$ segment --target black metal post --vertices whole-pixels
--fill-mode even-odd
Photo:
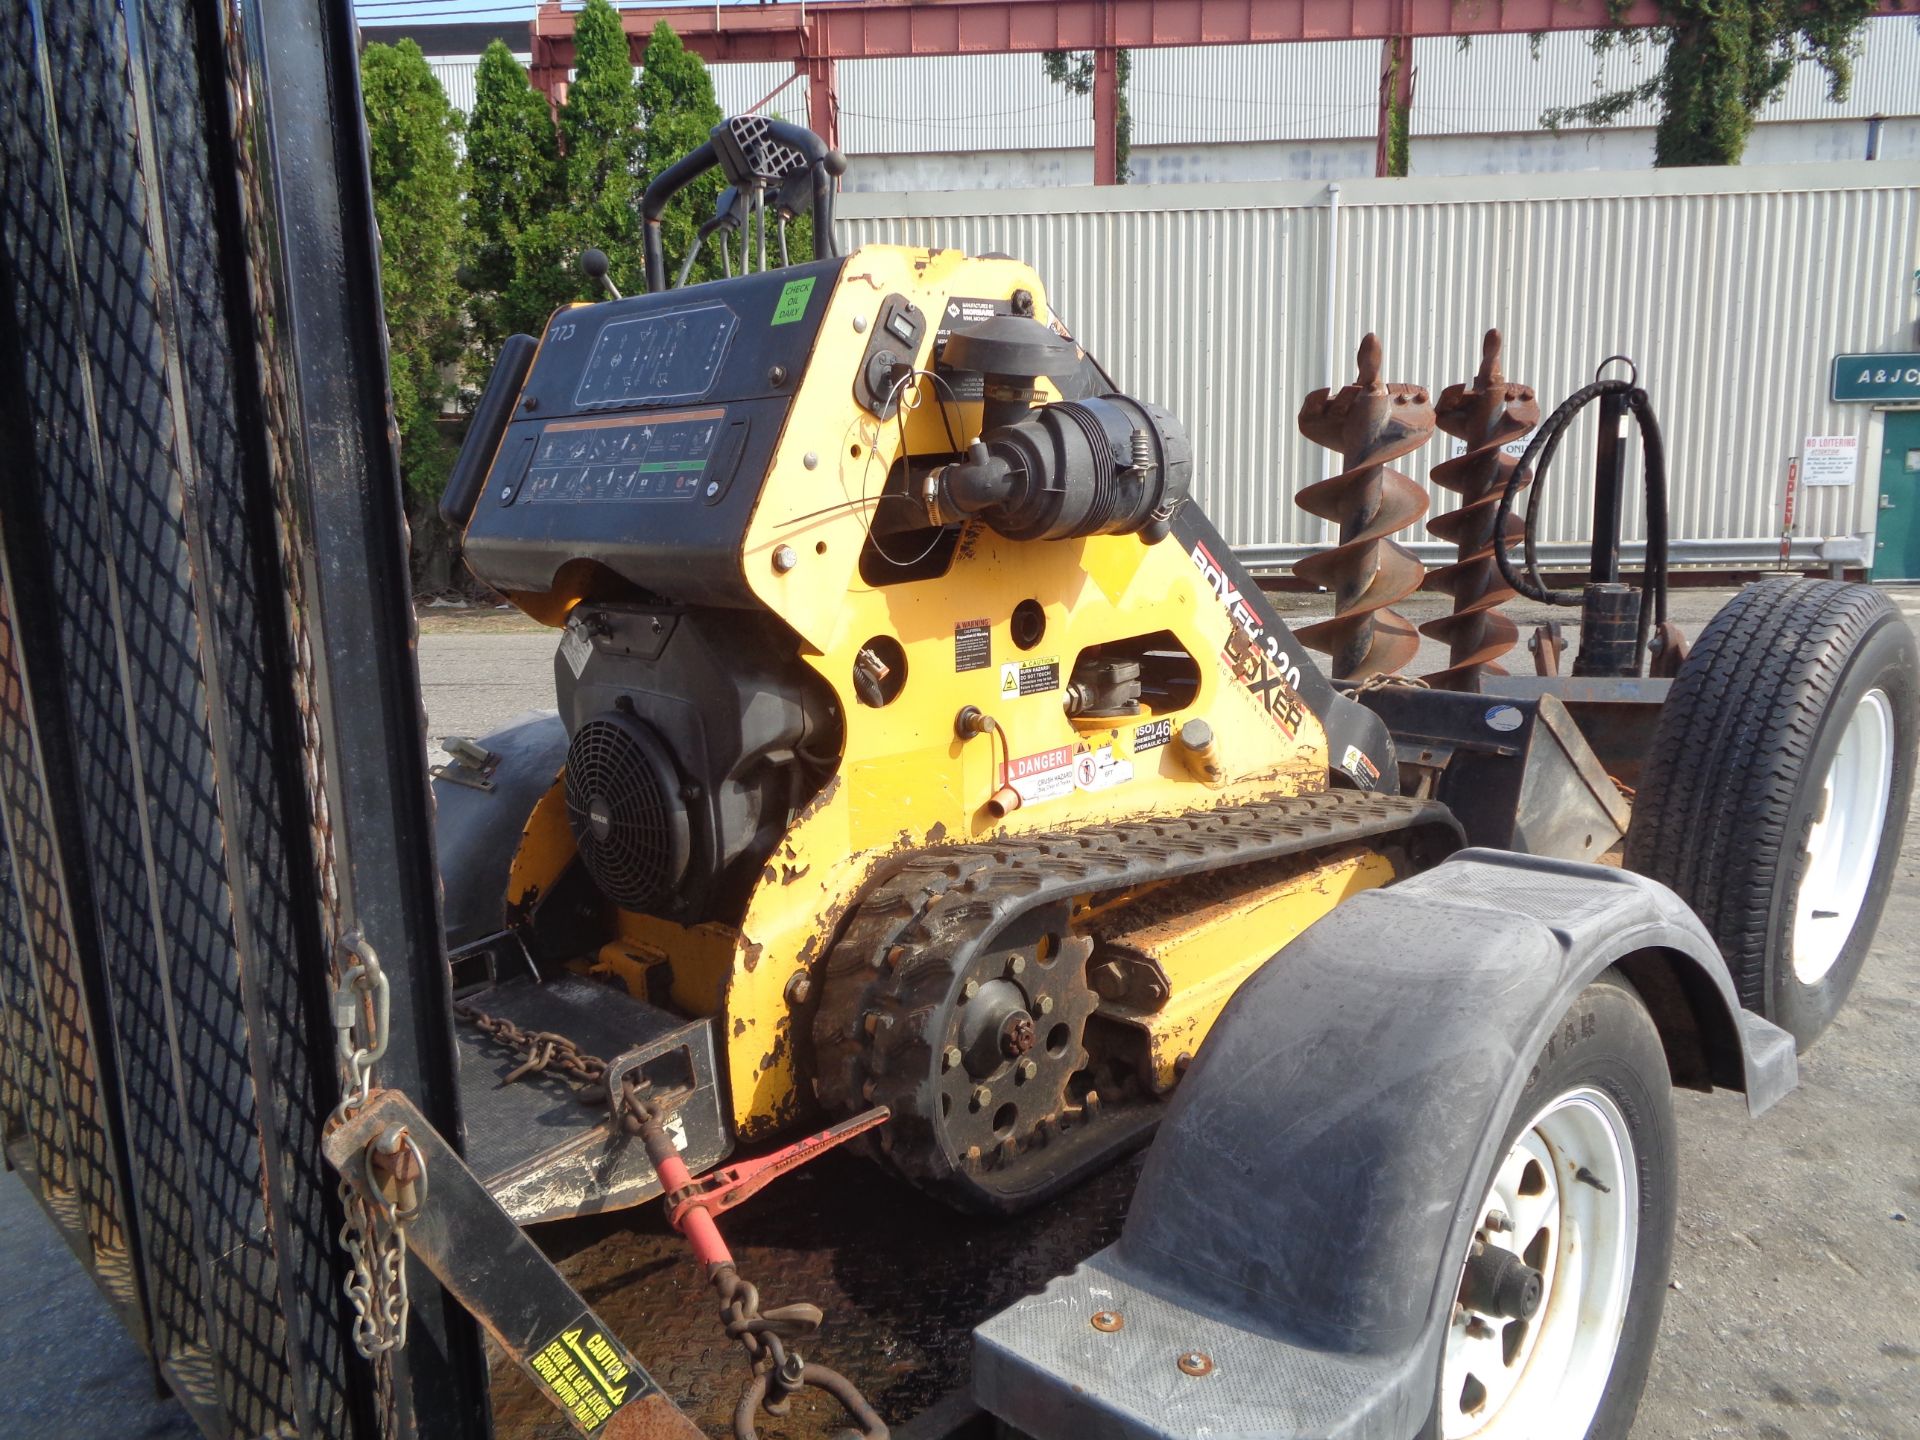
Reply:
[[[1625,392],[1602,394],[1599,404],[1599,430],[1595,456],[1594,495],[1589,584],[1617,583],[1620,570],[1619,551],[1626,477],[1628,405]]]

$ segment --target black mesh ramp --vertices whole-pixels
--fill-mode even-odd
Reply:
[[[385,950],[402,1023],[382,1078],[406,1087],[450,1134],[459,1134],[412,663],[397,484],[384,405],[375,239],[364,215],[365,177],[349,10],[308,0],[8,0],[0,6],[0,713],[0,1132],[7,1154],[205,1432],[215,1436],[476,1435],[488,1425],[476,1338],[428,1281],[416,1291],[416,1345],[375,1365],[353,1351],[335,1177],[321,1155],[321,1129],[340,1095],[329,1009],[338,935],[356,927]],[[308,451],[306,415],[325,415],[331,442]],[[336,693],[326,681],[358,665],[377,677]],[[326,303],[355,307],[329,329]]]

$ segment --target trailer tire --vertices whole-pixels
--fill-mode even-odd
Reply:
[[[1623,1440],[1631,1428],[1650,1367],[1670,1272],[1677,1198],[1677,1154],[1669,1074],[1659,1033],[1636,991],[1612,970],[1585,987],[1547,1037],[1503,1136],[1469,1250],[1519,1256],[1540,1280],[1538,1309],[1525,1321],[1477,1309],[1466,1281],[1470,1256],[1456,1257],[1459,1301],[1444,1342],[1435,1412],[1423,1434],[1433,1440],[1517,1436],[1538,1440]],[[1488,1225],[1496,1210],[1507,1228]]]
[[[1743,1004],[1791,1032],[1802,1051],[1824,1030],[1848,995],[1873,938],[1898,859],[1912,785],[1919,662],[1912,632],[1885,595],[1860,585],[1782,577],[1747,586],[1711,619],[1677,676],[1662,713],[1635,802],[1625,853],[1627,867],[1667,884],[1696,911],[1726,958]]]

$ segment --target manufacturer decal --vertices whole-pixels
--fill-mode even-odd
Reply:
[[[1005,662],[1000,667],[1000,693],[1002,699],[1013,699],[1058,690],[1060,686],[1060,662],[1056,656]]]
[[[954,667],[956,674],[988,668],[991,664],[990,623],[984,619],[957,621],[954,628]]]
[[[1091,792],[1103,790],[1132,780],[1134,772],[1131,762],[1124,759],[1116,759],[1111,744],[1088,750],[1083,750],[1075,755],[1073,772],[1075,788]]]
[[[1373,789],[1379,780],[1380,772],[1370,759],[1356,745],[1348,744],[1345,748],[1340,767],[1364,789]]]
[[[1265,653],[1238,628],[1230,632],[1222,657],[1225,666],[1261,704],[1276,727],[1289,739],[1295,738],[1305,714],[1304,701],[1271,667]]]
[[[1001,784],[1010,785],[1027,805],[1060,798],[1072,793],[1075,787],[1075,754],[1073,745],[1063,745],[1033,755],[1014,757],[1009,765],[1002,767]]]
[[[1301,668],[1287,655],[1277,635],[1270,632],[1229,574],[1202,542],[1196,542],[1189,556],[1228,611],[1232,626],[1221,658],[1226,668],[1261,702],[1268,715],[1287,738],[1294,739],[1305,714],[1305,704],[1297,692],[1302,678]]]
[[[817,277],[807,277],[787,282],[783,287],[769,324],[775,326],[797,322],[804,316]]]
[[[1519,728],[1524,722],[1524,716],[1518,708],[1510,705],[1496,705],[1485,713],[1484,722],[1489,729],[1499,732],[1510,732]]]
[[[1132,751],[1136,755],[1170,744],[1172,736],[1172,719],[1161,719],[1136,726],[1133,735]]]

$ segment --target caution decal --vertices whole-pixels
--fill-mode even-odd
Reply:
[[[623,1349],[587,1314],[532,1354],[528,1364],[535,1377],[555,1398],[579,1428],[590,1434],[597,1432],[622,1405],[653,1388]]]

